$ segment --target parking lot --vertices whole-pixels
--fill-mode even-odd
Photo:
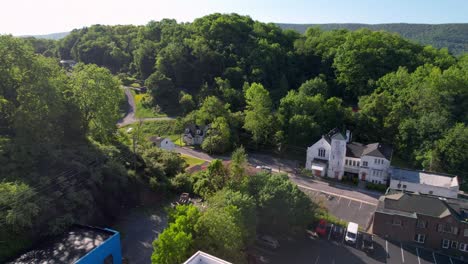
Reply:
[[[305,236],[299,239],[280,242],[280,247],[276,249],[271,249],[257,245],[255,249],[257,254],[263,256],[263,263],[282,264],[282,263],[315,264],[342,264],[379,263],[399,264],[404,263],[429,264],[456,264],[467,263],[455,258],[440,254],[427,249],[419,248],[412,245],[405,245],[388,241],[379,237],[374,236],[374,251],[371,253],[364,252],[361,247],[362,243],[362,233],[359,233],[355,245],[344,243],[344,234],[333,233],[331,227],[328,227],[326,236],[322,237]]]
[[[376,208],[376,204],[370,202],[349,198],[335,194],[335,195],[323,192],[310,190],[305,189],[304,192],[310,197],[314,200],[318,201],[322,201],[327,208],[331,214],[340,219],[344,220],[348,222],[354,222],[358,224],[362,229],[367,229],[370,223],[373,214]]]

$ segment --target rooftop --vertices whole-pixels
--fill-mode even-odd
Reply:
[[[41,242],[39,246],[23,254],[9,263],[12,264],[39,263],[57,264],[58,263],[74,263],[88,253],[102,244],[108,239],[116,233],[107,229],[103,229],[85,226],[74,226],[61,235]]]
[[[468,221],[468,200],[458,199],[442,198],[434,196],[396,191],[391,191],[380,198],[377,211],[382,213],[403,215],[409,217],[416,217],[417,214],[429,216],[436,218],[443,218],[451,215],[462,221]]]
[[[218,258],[204,252],[200,251],[198,251],[183,264],[231,264],[231,263]]]
[[[423,171],[396,168],[392,168],[391,173],[391,180],[397,180],[408,182],[440,187],[448,188],[455,187],[459,186],[457,177],[452,175]]]
[[[391,146],[385,144],[379,143],[364,144],[356,142],[352,142],[347,144],[346,149],[346,156],[351,157],[359,158],[363,156],[369,156],[381,158],[384,158],[388,160],[391,160],[392,153],[393,151]]]

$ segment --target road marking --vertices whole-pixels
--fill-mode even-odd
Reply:
[[[419,251],[417,247],[416,246],[416,250],[418,259],[418,263],[420,264],[420,262]]]
[[[351,200],[349,200],[348,207],[350,207]]]
[[[360,202],[360,205],[359,210],[360,210],[362,206],[362,202]]]
[[[451,258],[452,257],[449,257],[450,263],[453,264],[453,262]]]
[[[330,240],[331,235],[333,227],[333,223],[330,229],[329,235],[328,236],[328,240]]]
[[[320,256],[317,256],[317,258],[315,262],[315,264],[317,264]]]
[[[434,263],[437,264],[436,257],[435,259],[435,254],[433,251],[432,254],[434,259]]]
[[[385,240],[386,244],[386,252],[387,258],[389,258],[388,247],[388,242],[389,241]]]
[[[405,262],[404,257],[403,248],[402,247],[402,243],[400,243],[401,253],[402,259],[402,263],[404,263]]]
[[[334,195],[340,197],[342,197],[346,199],[355,201],[360,202],[374,206],[377,206],[377,203],[374,203],[362,200],[347,196],[343,195],[341,195],[325,191],[320,190],[310,187],[301,184],[297,184],[298,187],[314,191],[319,192],[326,193],[324,194]]]

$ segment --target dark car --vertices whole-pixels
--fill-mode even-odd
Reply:
[[[373,235],[365,233],[363,233],[362,240],[362,250],[366,252],[367,253],[372,254],[374,251],[374,242]]]
[[[332,229],[332,237],[336,240],[341,240],[343,238],[344,232],[344,228],[342,226],[338,225],[334,225]]]

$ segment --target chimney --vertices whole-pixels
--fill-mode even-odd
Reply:
[[[351,134],[350,130],[346,130],[346,141],[347,143],[351,142],[351,138],[352,134]]]

